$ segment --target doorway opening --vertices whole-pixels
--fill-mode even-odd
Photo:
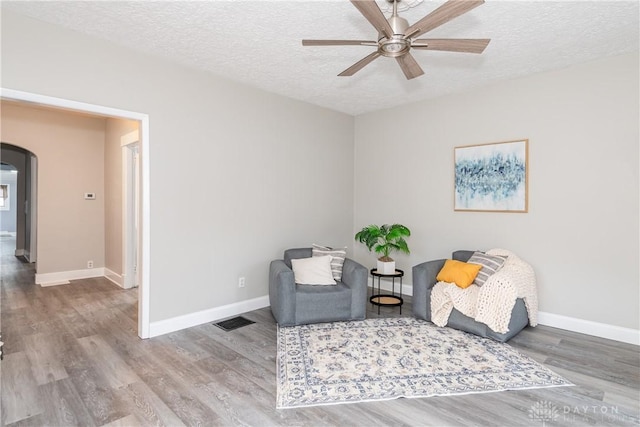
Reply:
[[[34,153],[18,146],[2,142],[0,148],[0,235],[14,238],[14,255],[29,263],[35,263],[37,258],[37,158]]]
[[[149,314],[150,288],[149,274],[150,262],[150,241],[149,234],[150,212],[149,183],[149,116],[145,114],[98,105],[57,98],[31,93],[7,89],[1,89],[1,98],[5,100],[29,103],[33,105],[65,110],[73,112],[87,113],[104,117],[137,121],[139,125],[138,152],[138,177],[137,184],[139,194],[137,208],[138,217],[137,230],[136,262],[135,266],[138,285],[138,335],[142,338],[150,338],[150,318]]]

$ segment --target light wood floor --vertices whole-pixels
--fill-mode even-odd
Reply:
[[[148,425],[299,426],[422,426],[467,425],[542,426],[543,422],[530,416],[534,405],[554,405],[556,418],[547,426],[620,425],[639,425],[640,376],[639,347],[545,327],[529,328],[512,340],[510,344],[573,382],[577,386],[445,397],[423,398],[281,410],[275,410],[276,380],[276,327],[268,309],[257,310],[244,315],[257,323],[231,332],[207,324],[147,340],[140,340],[136,335],[137,290],[122,290],[105,279],[78,280],[69,285],[44,288],[34,285],[34,269],[13,257],[10,239],[3,240],[1,326],[5,355],[0,365],[2,426],[88,426],[99,425],[122,426]],[[398,316],[398,308],[382,309],[381,316]],[[403,316],[411,315],[410,298],[403,308]],[[377,317],[377,312],[370,311],[368,317]]]

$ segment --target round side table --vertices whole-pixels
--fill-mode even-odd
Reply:
[[[378,278],[377,290],[377,294],[371,295],[370,300],[371,304],[378,306],[378,314],[380,314],[380,306],[400,306],[400,315],[402,311],[403,300],[402,295],[402,279],[404,275],[404,270],[396,269],[394,273],[385,274],[377,272],[377,269],[371,269],[370,273],[372,277],[372,288],[375,293],[375,279]],[[383,294],[380,289],[380,282],[381,278],[392,278],[392,289],[391,293]],[[395,279],[399,277],[399,294],[395,295]]]

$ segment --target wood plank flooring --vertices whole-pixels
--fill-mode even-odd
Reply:
[[[0,319],[5,355],[0,365],[1,395],[1,425],[6,426],[192,426],[479,426],[603,425],[608,426],[640,425],[640,348],[630,345],[542,326],[527,329],[510,341],[511,345],[573,382],[577,386],[445,397],[409,399],[281,410],[275,410],[276,380],[276,326],[268,308],[250,312],[243,315],[257,323],[229,332],[208,324],[146,340],[137,338],[137,290],[122,290],[105,279],[78,280],[69,285],[43,288],[34,284],[34,269],[13,257],[12,240],[3,236],[1,264],[1,312]],[[398,308],[382,308],[381,313],[369,306],[368,318],[398,316]],[[534,417],[533,410],[542,407],[555,409],[544,419]],[[406,297],[402,316],[411,316],[411,298]]]

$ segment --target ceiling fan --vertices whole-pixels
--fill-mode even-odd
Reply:
[[[411,49],[474,53],[478,54],[482,53],[491,39],[422,39],[416,38],[442,25],[484,3],[484,0],[450,0],[414,24],[409,25],[407,20],[398,16],[397,7],[399,0],[386,0],[393,4],[392,16],[387,19],[374,0],[350,0],[365,18],[375,27],[379,34],[377,41],[355,40],[302,40],[302,46],[359,45],[377,47],[376,51],[370,54],[342,72],[338,76],[351,76],[380,56],[395,58],[405,75],[407,79],[412,79],[425,73],[410,52]]]

